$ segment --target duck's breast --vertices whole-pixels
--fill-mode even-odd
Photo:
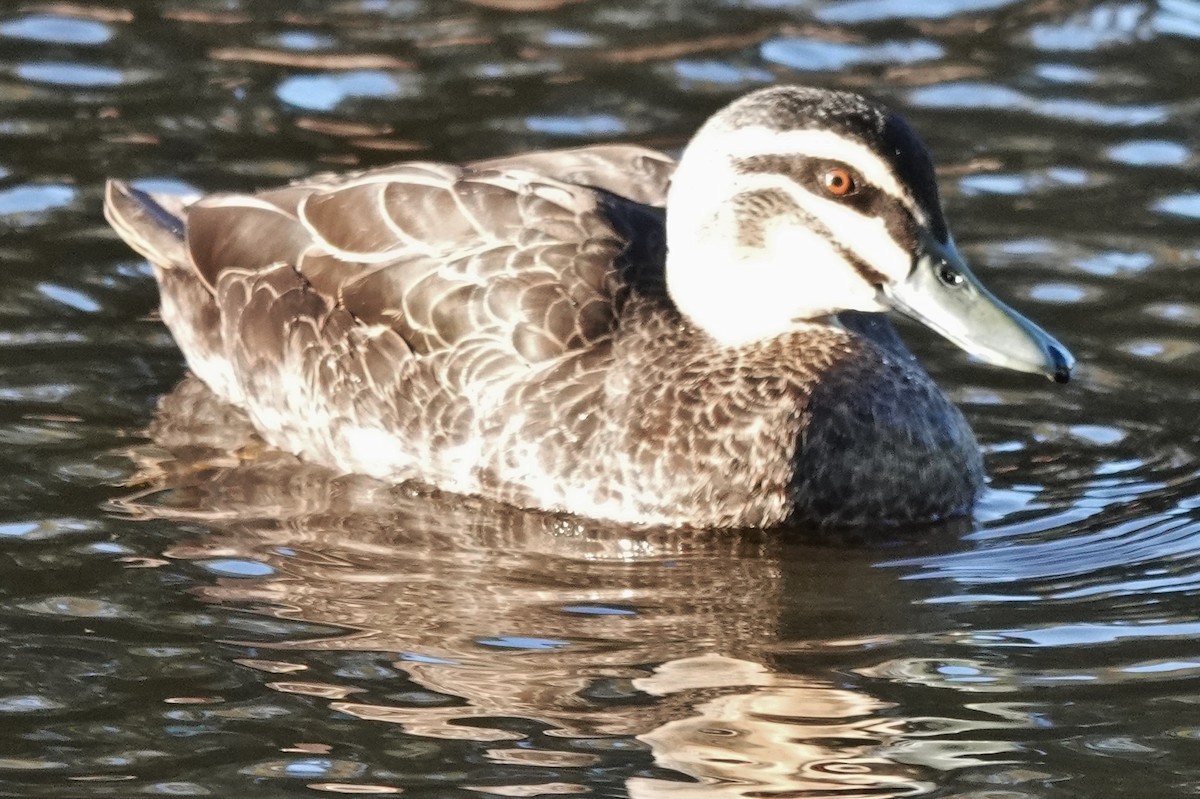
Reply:
[[[795,460],[794,518],[829,525],[898,524],[936,520],[969,512],[983,484],[983,464],[976,440],[966,420],[911,355],[855,335],[853,353],[831,365],[811,392]]]

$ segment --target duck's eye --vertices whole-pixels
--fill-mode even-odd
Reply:
[[[858,188],[853,175],[848,169],[841,167],[832,167],[825,172],[822,177],[822,184],[827,193],[834,197],[840,198],[850,195]]]
[[[964,276],[944,262],[937,267],[937,277],[943,284],[949,287],[957,287],[962,285],[966,282]]]

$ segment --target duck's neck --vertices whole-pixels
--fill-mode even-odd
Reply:
[[[901,338],[886,313],[869,313],[854,311],[845,311],[838,314],[836,318],[837,324],[844,330],[870,341],[887,354],[905,359],[918,368],[923,368]]]
[[[744,219],[745,202],[732,199],[717,186],[690,181],[688,172],[680,170],[672,186],[666,214],[667,246],[665,273],[668,292],[679,310],[691,321],[723,345],[740,346],[777,337],[802,327],[794,314],[795,298],[805,292],[802,270],[784,268],[758,244],[763,230]],[[817,246],[817,242],[796,240],[795,247]],[[762,285],[772,285],[772,291],[762,292]]]

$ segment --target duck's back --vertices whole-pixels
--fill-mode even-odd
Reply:
[[[682,320],[663,290],[662,201],[673,162],[641,147],[602,147],[481,162],[465,167],[420,162],[348,176],[319,178],[257,195],[215,195],[184,206],[114,184],[105,209],[115,228],[154,263],[161,288],[163,316],[196,374],[221,396],[244,408],[267,442],[334,468],[395,480],[418,478],[447,489],[623,521],[713,526],[768,525],[797,515],[825,522],[930,518],[964,511],[979,486],[978,455],[966,424],[910,356],[867,331],[820,326],[748,348],[723,348]]]

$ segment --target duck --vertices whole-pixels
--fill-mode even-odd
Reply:
[[[222,400],[241,408],[265,443],[336,471],[493,499],[523,508],[642,526],[718,528],[898,526],[969,515],[985,481],[980,448],[966,420],[903,343],[887,314],[895,312],[919,322],[986,363],[1067,382],[1075,360],[1063,344],[990,293],[962,259],[946,223],[930,154],[909,123],[886,106],[851,92],[780,84],[746,94],[715,112],[688,141],[678,159],[636,144],[605,144],[505,156],[459,164],[418,160],[348,173],[318,175],[261,192],[172,197],[111,179],[106,186],[104,215],[120,237],[151,263],[160,290],[161,314],[195,376]]]

